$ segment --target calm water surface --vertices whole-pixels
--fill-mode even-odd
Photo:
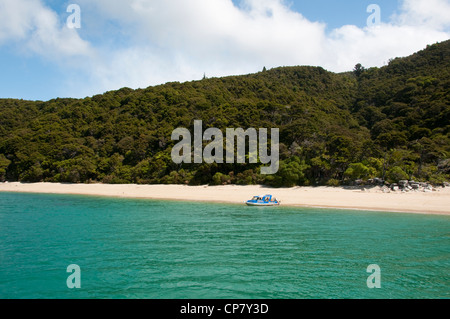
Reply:
[[[238,298],[288,299],[309,298],[450,298],[450,217],[337,210],[291,208],[284,207],[260,208],[233,205],[120,199],[80,196],[0,193],[0,298],[98,298],[207,299]],[[66,282],[68,276],[67,267],[72,264],[80,265],[81,273],[81,289],[68,289]],[[368,289],[367,284],[367,266],[377,264],[381,269],[381,289]]]

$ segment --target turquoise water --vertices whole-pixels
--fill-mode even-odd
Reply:
[[[233,205],[154,201],[59,195],[0,193],[0,298],[141,298],[164,299],[256,299],[351,298],[450,298],[450,217],[440,216],[278,207],[272,208],[260,208]],[[381,270],[381,289],[367,288],[367,266],[377,263]],[[66,282],[68,275],[67,266],[77,264],[81,270],[81,289],[68,289]]]

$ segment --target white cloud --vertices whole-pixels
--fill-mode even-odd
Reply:
[[[401,7],[402,13],[397,16],[394,16],[393,19],[396,19],[399,24],[412,26],[416,27],[420,26],[434,29],[442,31],[450,27],[450,1],[446,0],[404,0]]]
[[[25,38],[28,30],[31,29],[31,24],[29,20],[24,18],[29,12],[33,11],[36,4],[36,2],[29,2],[9,0],[5,0],[0,3],[0,44],[10,39],[21,39]]]
[[[53,11],[43,5],[41,1],[37,0],[3,0],[0,3],[0,44],[10,41],[17,43],[21,48],[22,52],[31,52],[54,59],[63,58],[68,56],[87,55],[91,54],[90,44],[80,38],[77,32],[73,29],[69,29],[64,24],[60,23],[58,15]]]
[[[345,26],[338,29],[334,30],[327,42],[326,48],[329,59],[322,60],[322,65],[332,71],[347,71],[358,62],[368,67],[375,66],[383,66],[391,58],[407,56],[415,52],[423,49],[427,45],[436,42],[448,39],[450,34],[430,29],[423,29],[410,26],[398,26],[390,24],[383,24],[378,26],[361,29],[354,26]]]
[[[59,15],[37,0],[3,0],[0,4],[0,45],[8,41],[18,41],[25,44],[25,48],[46,57],[57,58],[63,62],[78,55],[86,59],[78,65],[81,74],[88,74],[85,83],[72,82],[67,95],[78,96],[89,95],[126,86],[136,88],[172,81],[182,81],[200,79],[205,71],[207,76],[220,76],[258,72],[264,65],[268,68],[289,65],[319,65],[336,72],[351,70],[357,62],[367,66],[381,66],[392,57],[408,55],[423,48],[428,44],[449,39],[449,17],[450,0],[403,0],[397,15],[391,17],[390,21],[373,27],[343,26],[328,33],[324,24],[308,20],[299,13],[292,11],[283,0],[244,0],[239,8],[233,5],[232,0],[76,0],[82,9],[83,26],[82,35],[91,42],[81,39],[76,30],[69,29],[59,22]],[[363,11],[361,15],[370,15]]]
[[[341,71],[350,70],[351,65],[355,65],[355,61],[367,66],[382,66],[391,58],[407,56],[426,47],[426,45],[449,39],[450,35],[449,29],[450,25],[450,0],[404,0],[401,6],[400,14],[392,16],[390,23],[382,23],[376,26],[361,28],[354,26],[344,26],[333,31],[327,41],[328,57],[336,56],[336,61],[323,61],[323,65],[334,71]]]
[[[279,0],[247,0],[242,8],[236,8],[230,0],[151,0],[133,0],[126,5],[123,1],[100,0],[94,3],[82,0],[80,5],[97,12],[102,10],[103,18],[118,19],[128,30],[131,46],[117,48],[111,53],[107,53],[108,48],[101,48],[103,61],[93,68],[101,83],[108,83],[108,88],[126,85],[133,87],[142,87],[168,81],[182,81],[202,78],[204,71],[207,76],[220,76],[260,71],[264,67],[275,67],[281,65],[310,64],[319,64],[317,57],[322,54],[321,49],[325,40],[325,25],[309,21],[300,14],[292,11]],[[114,79],[118,80],[117,85],[113,86]]]

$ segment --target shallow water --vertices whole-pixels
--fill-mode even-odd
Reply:
[[[256,299],[341,298],[450,298],[450,217],[409,214],[281,207],[263,208],[234,205],[106,198],[85,196],[0,193],[0,298],[140,298],[163,299]],[[66,270],[73,263],[81,268],[81,289],[68,289],[66,281],[69,275]],[[369,289],[367,267],[372,264],[379,264],[381,289]]]

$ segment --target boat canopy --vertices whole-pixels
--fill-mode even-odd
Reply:
[[[271,195],[267,195],[261,196],[257,195],[252,198],[252,201],[258,201],[271,202],[276,201],[278,200]]]

